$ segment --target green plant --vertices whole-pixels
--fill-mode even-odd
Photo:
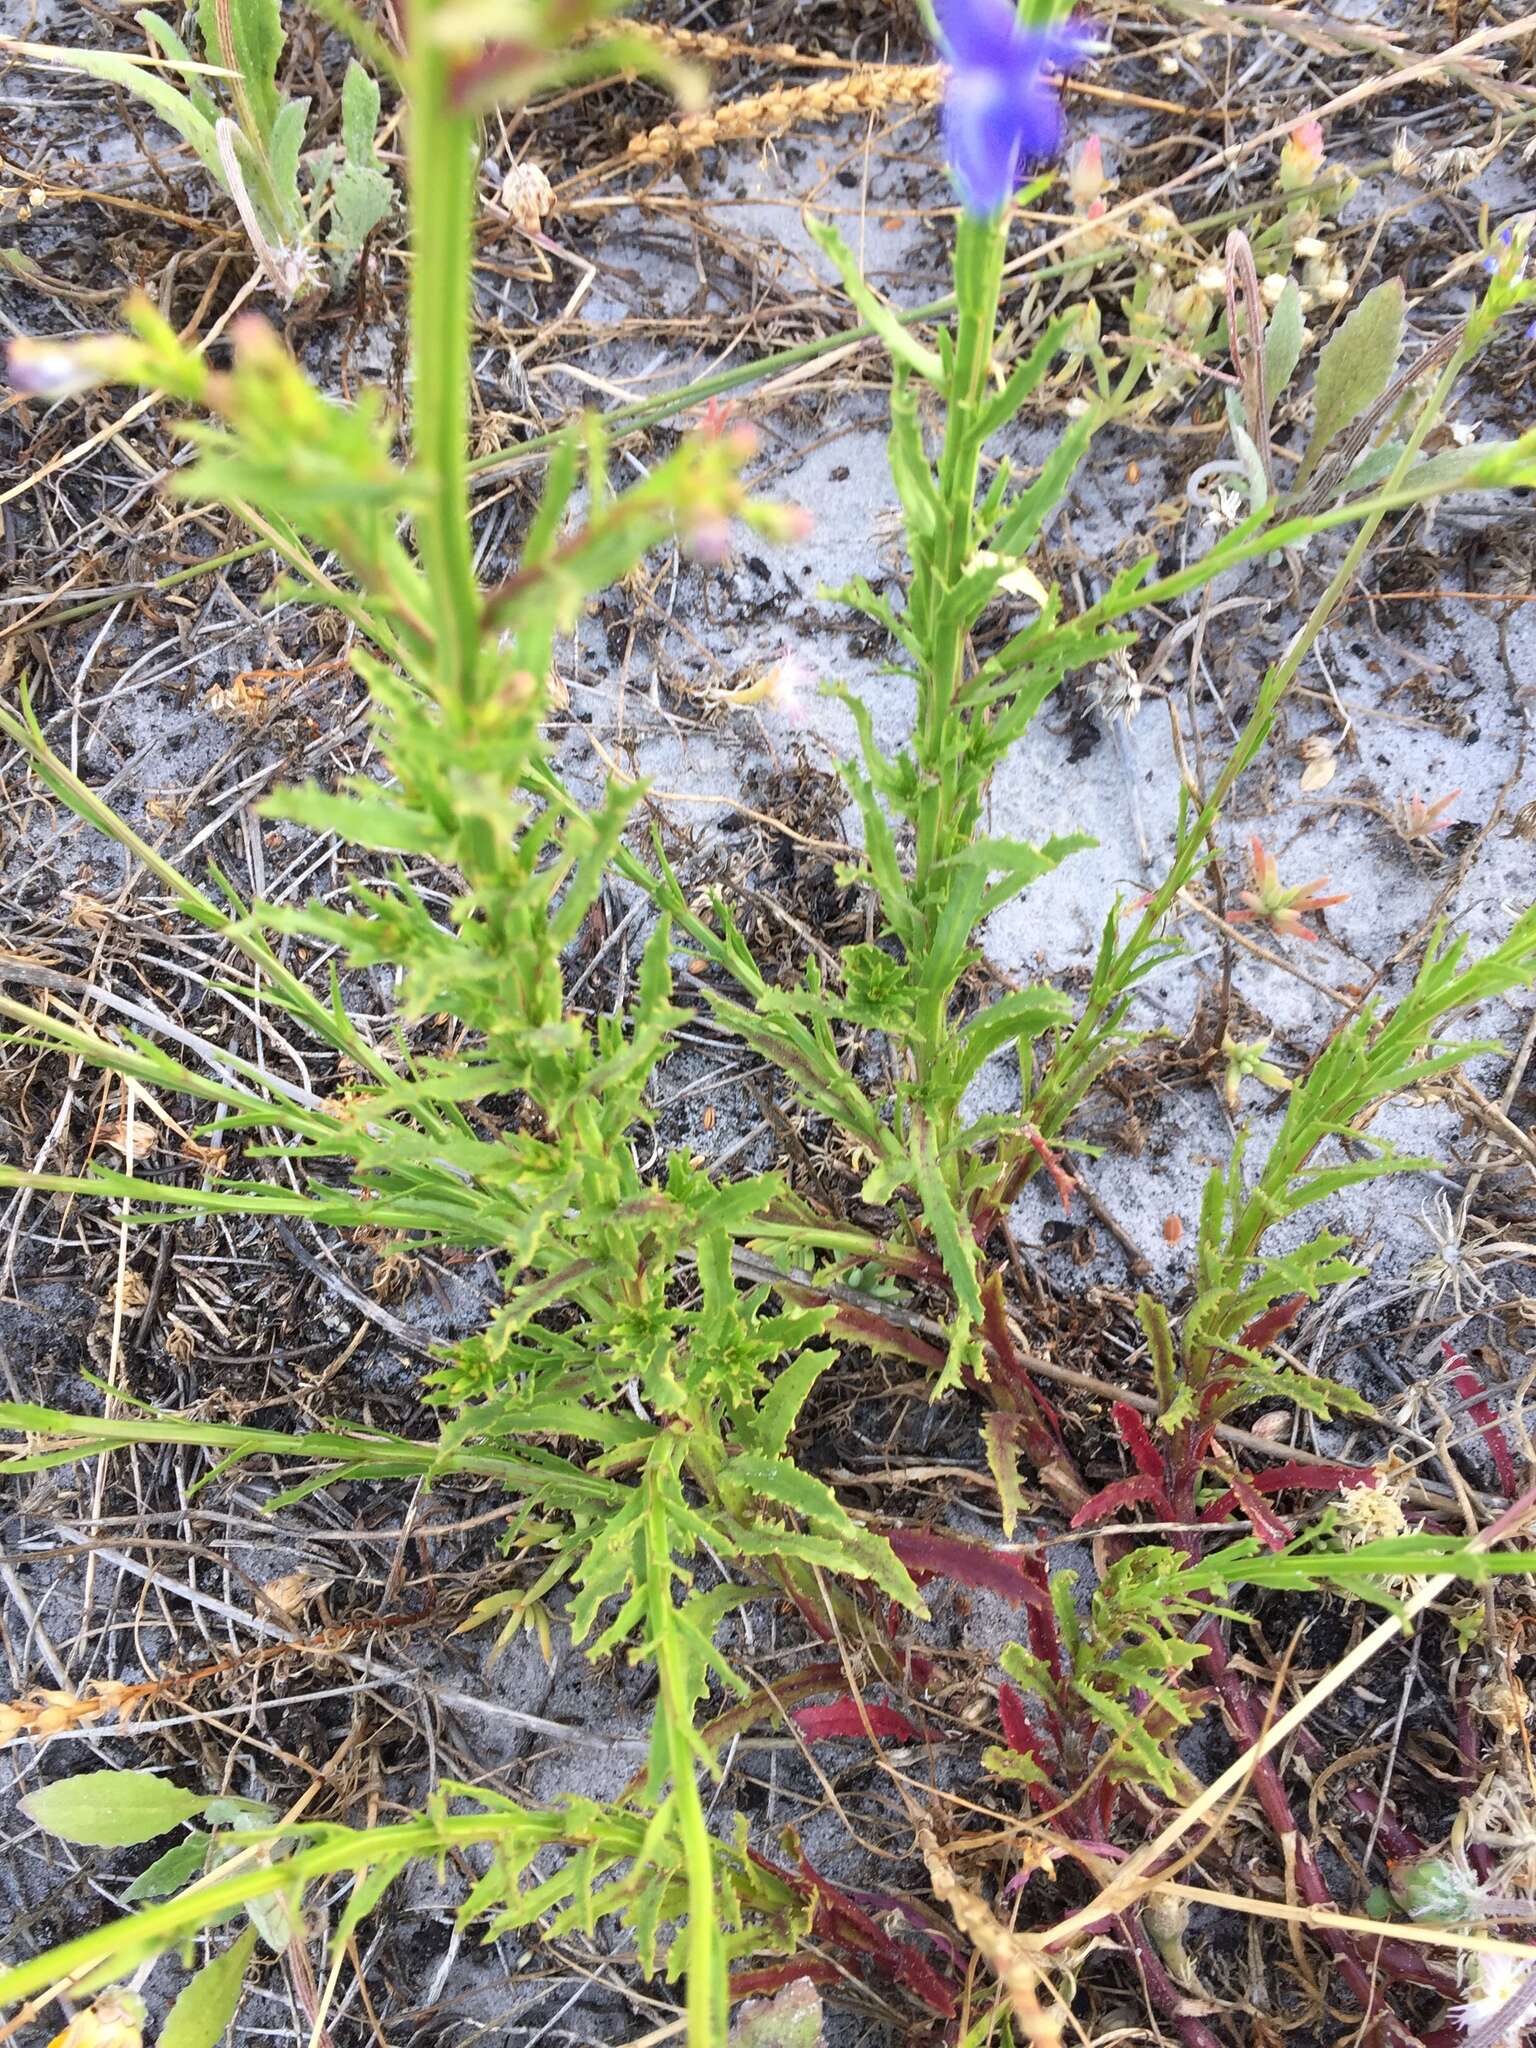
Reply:
[[[349,61],[341,92],[341,143],[303,157],[310,99],[283,99],[277,79],[285,38],[279,0],[200,0],[196,19],[204,56],[199,62],[167,20],[147,7],[134,17],[158,52],[154,58],[134,58],[119,52],[23,44],[20,52],[35,62],[96,77],[133,93],[190,146],[206,174],[233,202],[268,284],[287,304],[316,290],[327,264],[334,284],[344,285],[368,236],[393,211],[395,186],[379,162],[375,146],[380,104],[379,85],[355,58]],[[370,56],[394,74],[397,67],[379,38],[357,24]]]
[[[1068,428],[1034,480],[1017,489],[1007,457],[998,457],[981,489],[983,450],[1035,394],[1075,317],[1063,314],[1006,375],[992,360],[1008,217],[963,215],[955,255],[955,322],[931,349],[912,336],[868,287],[834,231],[812,223],[860,314],[892,351],[890,459],[912,564],[906,603],[899,608],[861,583],[833,595],[872,618],[893,640],[916,703],[910,747],[890,758],[859,699],[842,692],[860,735],[860,756],[843,769],[864,826],[864,862],[845,876],[869,891],[878,914],[874,942],[845,950],[838,989],[812,959],[800,990],[769,988],[722,901],[712,924],[696,915],[664,862],[658,884],[633,857],[618,857],[741,993],[710,992],[715,1014],[781,1070],[806,1107],[841,1127],[865,1165],[864,1200],[906,1208],[914,1242],[940,1258],[956,1309],[937,1388],[998,1375],[984,1348],[987,1238],[1029,1177],[1045,1167],[1067,1201],[1072,1184],[1057,1155],[1091,1086],[1131,1039],[1125,1024],[1138,985],[1172,954],[1165,923],[1181,892],[1210,859],[1215,829],[1238,778],[1257,758],[1284,695],[1387,513],[1465,485],[1504,482],[1533,473],[1536,435],[1485,452],[1423,457],[1419,452],[1460,374],[1507,312],[1530,296],[1516,253],[1492,263],[1489,292],[1457,333],[1393,377],[1402,339],[1401,289],[1394,283],[1373,291],[1321,354],[1313,434],[1290,487],[1277,486],[1267,421],[1300,356],[1299,312],[1286,296],[1267,330],[1259,294],[1242,290],[1252,259],[1240,233],[1229,239],[1229,328],[1238,365],[1267,361],[1270,377],[1240,378],[1227,406],[1252,509],[1232,530],[1176,574],[1154,578],[1150,560],[1119,576],[1099,602],[1067,618],[1060,593],[1044,591],[1026,559],[1101,429],[1127,407],[1154,354],[1132,323],[1123,371],[1110,380],[1101,357],[1098,398]],[[1341,564],[1288,652],[1265,679],[1252,715],[1207,793],[1183,789],[1174,860],[1127,933],[1117,904],[1106,923],[1087,999],[1076,1019],[1057,990],[1021,989],[968,1014],[958,995],[988,917],[1086,842],[1069,835],[1037,845],[991,837],[980,828],[989,779],[1063,678],[1131,644],[1126,622],[1138,609],[1189,594],[1248,561],[1308,544],[1339,525],[1357,529]],[[966,1096],[984,1063],[1002,1051],[1018,1058],[1020,1112],[969,1117]],[[896,1086],[866,1089],[847,1066],[838,1033],[877,1029],[895,1054]],[[1023,599],[1038,615],[982,661],[969,658],[972,634],[987,614]],[[1014,1376],[1006,1393],[1043,1457],[1038,1404]],[[916,392],[926,384],[943,426],[935,449],[926,442]]]
[[[1487,295],[1449,344],[1397,374],[1401,294],[1372,293],[1319,364],[1312,443],[1288,485],[1277,479],[1270,410],[1301,358],[1299,298],[1282,294],[1268,327],[1241,236],[1229,246],[1226,343],[1234,365],[1233,458],[1250,510],[1198,560],[1162,576],[1145,560],[1074,617],[1029,561],[1098,431],[1137,403],[1163,346],[1146,279],[1133,292],[1117,369],[1100,337],[1084,345],[1093,395],[1033,479],[991,451],[1082,331],[1068,313],[1003,364],[999,304],[1021,134],[1005,165],[967,160],[952,315],[930,344],[877,298],[832,230],[814,227],[863,321],[892,352],[891,453],[912,570],[899,606],[858,583],[838,596],[888,633],[915,703],[911,744],[891,760],[851,694],[860,752],[845,770],[865,839],[845,878],[870,894],[874,936],[788,990],[769,983],[723,898],[702,914],[667,861],[627,844],[638,793],[615,782],[593,808],[562,786],[541,733],[554,651],[589,599],[670,538],[711,559],[735,519],[771,540],[799,531],[795,509],[754,499],[742,478],[755,438],[717,413],[635,486],[616,490],[599,422],[560,435],[515,569],[490,589],[476,577],[466,436],[478,110],[583,78],[645,67],[688,87],[656,42],[609,27],[601,0],[525,8],[517,40],[484,36],[479,13],[421,0],[400,63],[347,13],[325,10],[403,90],[409,194],[412,419],[325,398],[263,324],[241,323],[229,368],[212,368],[142,304],[121,336],[13,351],[18,380],[55,396],[107,377],[161,392],[191,413],[181,495],[230,507],[287,564],[295,591],[345,617],[370,700],[383,778],[288,791],[270,809],[377,857],[377,875],[342,907],[247,905],[216,869],[204,889],[133,832],[49,749],[28,697],[0,723],[56,797],[142,862],[307,1039],[319,1086],[299,1088],[230,1053],[196,1060],[142,1034],[98,1031],[7,996],[0,1011],[31,1042],[161,1094],[214,1105],[226,1165],[197,1186],[5,1169],[0,1183],[121,1200],[140,1224],[196,1213],[288,1216],[397,1241],[489,1251],[501,1266],[504,1304],[430,1379],[441,1427],[425,1442],[342,1425],[304,1437],[118,1412],[86,1419],[12,1402],[0,1421],[33,1439],[6,1467],[24,1473],[131,1442],[202,1442],[222,1457],[312,1461],[276,1507],[331,1479],[492,1478],[516,1504],[506,1546],[533,1575],[477,1613],[517,1628],[561,1588],[577,1640],[651,1665],[658,1696],[646,1771],[625,1798],[532,1811],[448,1784],[420,1818],[381,1828],[289,1824],[139,1787],[140,1820],[216,1818],[220,1834],[177,1846],[170,1895],[0,1977],[0,1998],[111,1982],[234,1909],[296,1911],[312,1879],[355,1873],[338,1933],[348,1934],[410,1859],[476,1843],[497,1851],[464,1914],[557,1931],[621,1915],[644,1967],[685,1977],[689,2048],[725,2040],[734,1963],[821,1931],[952,2019],[954,1986],[858,1906],[710,1828],[698,1780],[721,1769],[705,1698],[747,1689],[718,1644],[724,1619],[754,1592],[780,1592],[820,1637],[923,1603],[907,1561],[792,1456],[796,1419],[847,1340],[885,1345],[992,1400],[987,1439],[1012,1533],[1020,1453],[1076,1508],[1088,1493],[1014,1346],[992,1233],[1028,1177],[1044,1168],[1071,1200],[1064,1150],[1087,1092],[1129,1042],[1136,988],[1171,953],[1166,920],[1213,850],[1223,810],[1384,516],[1456,489],[1536,481],[1536,436],[1448,462],[1419,453],[1460,371],[1530,287],[1496,251]],[[1162,1414],[1125,1431],[1138,1469],[1087,1504],[1100,1515],[1143,1503],[1197,1527],[1234,1496],[1275,1552],[1143,1549],[1114,1565],[1084,1624],[1036,1585],[1037,1640],[1007,1664],[1079,1745],[1043,1764],[1015,1728],[1013,1773],[1102,1826],[1131,1789],[1176,1797],[1188,1776],[1170,1748],[1210,1692],[1252,1722],[1220,1633],[1234,1584],[1369,1587],[1411,1571],[1526,1569],[1437,1537],[1338,1553],[1268,1522],[1258,1486],[1214,1460],[1215,1427],[1254,1395],[1324,1400],[1267,1356],[1296,1299],[1348,1275],[1337,1237],[1270,1259],[1270,1224],[1374,1173],[1411,1163],[1384,1152],[1318,1165],[1324,1142],[1356,1147],[1381,1100],[1467,1055],[1434,1036],[1456,1011],[1536,975],[1536,913],[1476,964],[1437,939],[1410,995],[1385,1019],[1362,1010],[1291,1089],[1280,1138],[1252,1190],[1237,1158],[1213,1180],[1201,1229],[1197,1300],[1178,1328],[1150,1297],[1141,1308]],[[1128,918],[1114,908],[1082,1008],[1042,986],[972,1010],[964,993],[986,920],[1084,842],[1001,840],[983,829],[989,781],[1062,678],[1129,646],[1136,613],[1341,527],[1354,529],[1342,561],[1208,790],[1184,788],[1169,872]],[[711,1005],[863,1159],[865,1198],[892,1218],[882,1234],[819,1217],[773,1173],[724,1184],[681,1151],[643,1172],[632,1142],[676,1026],[671,952],[684,939],[719,971]],[[149,28],[188,91],[130,64],[131,80],[226,182],[275,281],[301,289],[319,217],[298,203],[304,102],[278,103],[281,22],[264,0],[207,0],[202,23],[234,115],[163,23]],[[645,889],[659,912],[625,1008],[590,1019],[572,1008],[566,958],[610,875]],[[377,87],[354,65],[341,94],[345,161],[330,173],[332,241],[343,264],[381,214]],[[375,1044],[349,1019],[339,967],[320,993],[287,963],[287,938],[326,948],[346,970],[397,969],[402,1031]],[[1022,123],[1056,120],[1044,62],[1073,56],[1072,35],[1039,6],[1001,30]],[[981,1069],[1000,1052],[1018,1059],[1019,1110],[980,1118],[967,1107]],[[938,1290],[951,1334],[939,1352],[905,1313],[906,1288]],[[873,1031],[892,1049],[895,1084],[874,1086],[848,1055],[854,1034]],[[976,631],[1024,602],[1036,615],[980,659]],[[453,878],[447,910],[411,879],[423,859]],[[1295,1834],[1272,1766],[1259,1788],[1278,1830]],[[974,204],[981,177],[1004,179],[1002,199]],[[225,1952],[210,1996],[239,1989]]]

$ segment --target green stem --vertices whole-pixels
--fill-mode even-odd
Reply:
[[[715,1848],[697,1786],[694,1725],[695,1688],[689,1684],[672,1589],[671,1535],[664,1506],[653,1489],[647,1510],[647,1600],[658,1679],[657,1719],[666,1726],[677,1834],[686,1865],[688,1915],[685,1929],[687,2048],[722,2048],[729,2018],[727,1982],[716,1922]]]
[[[412,236],[410,295],[414,459],[428,492],[417,519],[418,546],[430,587],[436,636],[436,682],[442,701],[472,705],[476,692],[479,644],[479,592],[474,569],[467,465],[470,331],[477,124],[453,110],[450,55],[432,40],[434,0],[417,0],[408,60],[409,97],[407,136]]]

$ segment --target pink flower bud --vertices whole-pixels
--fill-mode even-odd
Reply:
[[[1321,123],[1314,117],[1308,117],[1292,129],[1281,151],[1280,166],[1280,184],[1283,191],[1292,191],[1315,183],[1325,165],[1325,147]]]
[[[809,538],[814,528],[814,517],[805,507],[789,502],[756,503],[747,509],[752,528],[765,539],[776,544],[799,543]]]
[[[1101,138],[1093,133],[1082,144],[1074,156],[1068,176],[1068,191],[1074,211],[1082,213],[1094,208],[1111,181],[1107,179],[1104,170]]]
[[[686,543],[695,560],[711,566],[721,566],[731,559],[731,530],[729,520],[717,511],[704,511],[687,520],[684,528]]]

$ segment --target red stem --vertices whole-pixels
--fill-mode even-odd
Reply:
[[[1296,1887],[1305,1904],[1333,1913],[1339,1909],[1311,1847],[1296,1821],[1272,1754],[1251,1757],[1252,1784],[1270,1824],[1282,1841],[1293,1843]],[[1372,2025],[1386,2025],[1406,2048],[1417,2048],[1412,2035],[1380,2000],[1375,1978],[1402,1974],[1392,1969],[1382,1948],[1373,1944],[1369,1964],[1361,1953],[1355,1935],[1321,1926],[1313,1931],[1334,1956],[1355,2000]],[[1213,1618],[1199,1634],[1208,1651],[1203,1673],[1216,1687],[1234,1738],[1244,1751],[1255,1752],[1264,1734],[1261,1719],[1245,1685],[1229,1666],[1219,1624]],[[1455,1981],[1435,1973],[1432,1978],[1418,1976],[1415,1981],[1432,1981],[1434,1988],[1448,1999],[1456,1995]]]

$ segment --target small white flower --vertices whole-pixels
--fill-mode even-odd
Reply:
[[[1468,1997],[1452,2009],[1452,2016],[1470,2042],[1476,2040],[1481,2048],[1519,2048],[1536,2003],[1536,1971],[1525,1958],[1497,1953],[1475,1952],[1464,1957]],[[1507,2025],[1489,2039],[1487,2031],[1506,2011],[1510,2008]]]
[[[1206,503],[1206,513],[1202,525],[1218,534],[1239,524],[1244,516],[1245,502],[1242,493],[1235,488],[1218,482]]]

